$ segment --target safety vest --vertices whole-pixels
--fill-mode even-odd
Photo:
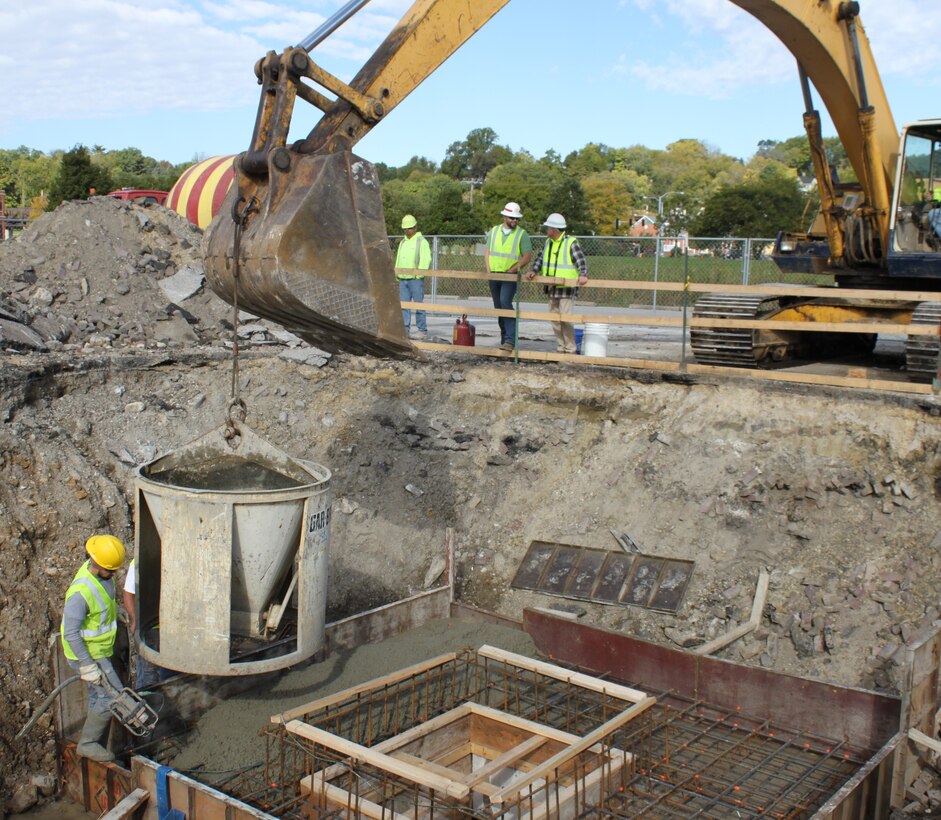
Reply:
[[[578,277],[578,269],[571,257],[571,248],[576,240],[563,233],[558,240],[548,239],[543,252],[541,275],[561,278],[567,281],[557,283],[555,287],[575,287]]]
[[[508,235],[503,231],[502,226],[498,225],[489,230],[487,241],[487,245],[489,252],[489,265],[491,272],[500,273],[508,271],[520,258],[520,243],[525,231],[517,225]]]
[[[88,612],[81,625],[80,633],[83,641],[93,659],[112,657],[117,628],[117,609],[115,600],[105,589],[98,578],[89,571],[90,561],[86,561],[76,574],[64,597],[66,602],[75,594],[81,594],[87,604]],[[66,658],[73,661],[79,659],[65,639],[64,622],[59,626],[63,648]]]
[[[403,239],[398,247],[395,268],[412,269],[429,269],[431,261],[430,245],[420,232],[416,232],[412,237]],[[424,275],[409,275],[397,274],[397,279],[411,279],[424,278]]]

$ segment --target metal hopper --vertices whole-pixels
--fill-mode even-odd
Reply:
[[[242,425],[238,445],[233,449],[221,427],[174,452],[138,468],[136,475],[136,534],[138,569],[138,596],[141,654],[154,664],[179,671],[211,675],[253,674],[287,667],[312,656],[323,644],[331,494],[329,469],[313,463],[292,458]]]

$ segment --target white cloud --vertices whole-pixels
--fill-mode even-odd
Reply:
[[[7,127],[18,119],[88,119],[153,111],[216,111],[255,102],[258,92],[252,66],[267,52],[298,43],[329,16],[321,11],[272,0],[232,0],[224,3],[213,0],[67,0],[33,0],[13,8],[0,9],[0,41],[5,44],[0,64],[35,66],[38,54],[43,56],[40,70],[32,73],[29,94],[8,94],[0,113],[0,127]],[[376,1],[377,10],[362,10],[317,48],[314,59],[328,60],[355,73],[399,19],[389,14],[408,4],[398,0]],[[328,11],[331,15],[338,5],[327,1]]]
[[[620,0],[619,7],[636,9],[658,28],[670,27],[681,33],[683,48],[666,54],[656,62],[637,60],[622,54],[612,69],[612,73],[633,76],[650,88],[668,93],[715,99],[728,98],[745,88],[758,88],[795,79],[796,71],[794,59],[768,28],[729,0]],[[897,0],[865,3],[861,16],[881,76],[912,72],[918,82],[935,84],[938,73],[934,44],[941,40],[941,18],[930,7],[935,4],[926,0]],[[913,32],[918,32],[917,39],[925,47],[913,47]]]

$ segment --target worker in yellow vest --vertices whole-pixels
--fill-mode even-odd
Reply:
[[[544,223],[548,239],[543,249],[538,253],[526,278],[530,281],[538,275],[552,278],[552,283],[544,285],[544,291],[549,299],[549,311],[561,319],[562,314],[572,314],[579,287],[588,282],[588,270],[587,259],[576,238],[566,234],[567,222],[560,213],[551,213]],[[552,326],[557,342],[557,352],[573,354],[577,352],[574,327],[571,322],[553,321]]]
[[[501,212],[504,224],[495,226],[488,232],[484,258],[487,273],[499,273],[520,274],[532,259],[532,244],[528,233],[518,225],[523,216],[519,203],[509,202]],[[513,310],[517,287],[517,281],[489,280],[489,286],[494,308],[505,310]],[[498,318],[501,339],[500,348],[509,351],[514,349],[517,341],[516,317],[502,317]]]
[[[105,676],[113,687],[120,690],[122,683],[112,664],[118,622],[114,575],[124,564],[126,551],[123,543],[114,535],[100,534],[89,538],[84,546],[89,557],[76,574],[66,593],[60,630],[63,651],[69,664],[88,685],[88,712],[77,746],[77,755],[104,762],[113,760],[114,756],[102,743],[110,726],[112,697],[102,683]]]
[[[417,226],[417,220],[412,214],[406,214],[402,221],[401,226],[405,233],[405,237],[398,246],[395,265],[401,301],[424,302],[424,276],[420,271],[428,270],[431,265],[431,250],[429,242],[422,235]],[[409,338],[422,339],[427,338],[427,328],[426,311],[415,310],[416,331]],[[403,308],[402,312],[406,333],[409,334],[411,319],[411,311]]]

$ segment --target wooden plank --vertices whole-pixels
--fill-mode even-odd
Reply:
[[[519,768],[518,762],[527,755],[543,746],[547,741],[547,737],[534,735],[495,758],[462,779],[466,784],[477,790],[477,785],[497,772],[510,767]]]
[[[648,697],[646,693],[636,689],[607,682],[591,676],[571,671],[553,664],[539,661],[494,647],[487,645],[478,648],[478,655],[500,661],[516,667],[541,674],[568,683],[620,699],[636,703],[643,701]]]
[[[932,385],[900,381],[878,380],[815,374],[804,372],[789,372],[782,370],[764,370],[740,368],[732,368],[688,363],[686,369],[687,373],[717,374],[762,380],[823,385],[841,387],[851,387],[904,393],[929,395],[933,393]]]
[[[134,812],[148,801],[150,797],[149,792],[143,788],[137,788],[126,796],[116,805],[112,809],[102,816],[99,820],[127,820]]]
[[[456,799],[465,799],[469,793],[469,787],[452,779],[439,776],[424,769],[398,760],[391,756],[357,744],[293,719],[284,726],[292,733],[305,738],[353,759],[376,767],[436,791],[442,792]]]
[[[531,810],[520,813],[520,820],[533,820],[550,816],[567,817],[575,817],[580,815],[579,807],[592,807],[601,803],[605,796],[603,792],[606,775],[609,779],[615,777],[629,758],[621,759],[620,754],[616,759],[613,754],[606,769],[601,766],[577,782],[559,789],[557,796],[552,802],[552,812],[546,812],[546,799],[534,799]]]
[[[394,757],[408,763],[422,767],[432,772],[451,779],[463,781],[476,792],[489,796],[497,791],[498,787],[488,783],[479,783],[471,784],[466,782],[466,777],[460,773],[434,762],[400,751],[392,753]]]
[[[372,746],[373,751],[384,753],[389,753],[449,724],[471,715],[468,704],[461,704],[456,708],[429,720],[402,733]],[[328,780],[349,768],[345,764],[337,763],[329,767],[322,773],[324,778]]]
[[[459,653],[447,653],[426,661],[414,664],[396,672],[291,709],[271,717],[270,722],[275,723],[285,723],[301,716],[341,702],[364,692],[404,680],[455,660]]]
[[[251,807],[237,799],[190,778],[176,771],[170,771],[167,782],[171,808],[180,808],[187,817],[198,817],[202,820],[262,820],[271,816],[266,813]],[[156,794],[156,779],[158,764],[137,754],[131,761],[131,766],[134,782],[152,794]],[[145,806],[144,815],[146,820],[156,820],[157,816],[156,800],[152,800]]]
[[[840,297],[848,299],[864,299],[905,302],[941,301],[941,292],[843,288],[773,284],[763,284],[751,285],[712,283],[656,281],[650,280],[599,279],[592,277],[587,284],[578,287],[588,289],[654,290],[668,292],[681,292],[685,290],[698,293],[719,293],[822,297]],[[489,274],[485,272],[442,269],[424,271],[427,277],[486,281],[490,280],[517,281],[515,274]],[[556,280],[551,277],[536,277],[533,282],[537,284],[555,284]]]
[[[695,654],[708,655],[728,645],[756,629],[760,624],[767,596],[770,578],[768,573],[760,572],[749,620],[726,633],[706,643],[692,649]]]
[[[908,730],[908,738],[918,745],[928,749],[937,754],[941,755],[941,741],[930,737],[916,729],[912,728]]]
[[[470,713],[475,714],[493,721],[520,729],[529,734],[536,735],[565,744],[569,744],[579,740],[581,736],[567,732],[507,713],[491,707],[475,703],[464,704]]]
[[[440,586],[426,592],[419,593],[408,598],[375,608],[326,625],[324,642],[327,652],[331,653],[381,641],[433,620],[447,617],[451,596],[451,589],[447,586]]]
[[[426,312],[489,317],[504,317],[540,321],[551,321],[571,324],[582,323],[602,323],[621,326],[641,326],[776,330],[843,333],[888,334],[936,336],[939,332],[937,326],[932,325],[880,322],[824,322],[764,319],[705,318],[688,315],[685,321],[681,315],[663,315],[659,316],[619,314],[586,314],[572,313],[559,316],[550,313],[546,310],[537,311],[525,310],[519,311],[489,308],[475,305],[471,308],[438,305],[405,301],[401,303],[403,309],[422,310]]]
[[[587,357],[583,355],[521,350],[518,354],[519,359],[524,361],[565,362],[582,365],[623,367],[641,370],[654,370],[660,372],[684,372],[688,374],[717,375],[747,379],[887,391],[904,394],[933,395],[932,385],[928,384],[808,373],[803,371],[767,370],[703,365],[690,361],[683,368],[678,362],[650,359],[638,359],[614,357]],[[514,358],[514,352],[495,348],[458,346],[417,341],[413,344],[419,349],[500,358]]]
[[[410,815],[398,813],[363,798],[359,798],[345,790],[324,782],[312,783],[316,777],[306,776],[300,780],[300,789],[313,795],[322,795],[328,802],[332,803],[339,809],[343,809],[354,812],[354,816],[370,818],[370,820],[411,820]]]
[[[616,730],[656,703],[656,697],[647,697],[600,726],[581,740],[562,751],[532,770],[516,778],[491,797],[492,803],[503,803],[509,795],[518,795],[520,791],[541,778],[549,778],[554,771],[580,754],[601,741]]]

